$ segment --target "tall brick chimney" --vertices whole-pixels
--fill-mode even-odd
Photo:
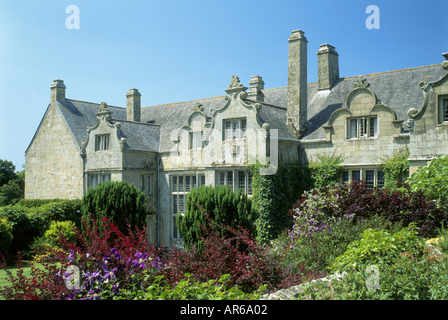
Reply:
[[[54,80],[52,85],[51,86],[51,102],[55,102],[56,100],[63,101],[65,100],[65,91],[66,87],[64,84],[63,80],[62,80],[56,79],[58,80]]]
[[[128,121],[133,121],[140,122],[141,116],[141,95],[138,90],[139,89],[131,88],[133,89],[129,89],[128,93],[126,94],[127,98],[127,113],[126,111]]]
[[[339,77],[338,54],[335,50],[335,47],[328,44],[319,45],[321,46],[317,53],[318,57],[318,90],[330,89],[333,84]]]
[[[287,111],[287,123],[294,128],[295,131],[299,138],[303,137],[307,127],[307,46],[307,40],[302,30],[294,30],[288,40],[289,44],[288,75]]]

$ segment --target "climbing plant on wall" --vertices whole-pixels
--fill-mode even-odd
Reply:
[[[409,175],[409,163],[408,159],[410,155],[410,150],[407,147],[397,150],[394,155],[391,157],[382,158],[382,167],[384,174],[385,188],[390,188],[394,189],[402,183],[405,182]]]
[[[333,154],[331,155],[318,155],[316,156],[318,160],[310,162],[309,169],[311,173],[312,183],[312,189],[321,189],[326,187],[330,187],[336,185],[340,180],[343,167],[341,164],[344,159],[340,156]]]

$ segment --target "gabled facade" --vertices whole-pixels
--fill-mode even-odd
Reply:
[[[148,193],[147,208],[152,214],[147,217],[149,239],[153,242],[175,245],[181,241],[174,218],[185,210],[186,195],[191,189],[201,185],[225,185],[237,192],[240,188],[250,195],[252,191],[252,178],[245,166],[258,160],[275,164],[280,160],[286,163],[309,160],[319,155],[337,153],[345,158],[341,182],[354,178],[366,180],[369,187],[382,186],[384,178],[380,165],[383,157],[389,157],[406,145],[410,150],[411,173],[435,156],[448,154],[448,61],[434,65],[345,78],[339,78],[338,54],[334,46],[322,44],[317,52],[319,79],[316,83],[307,83],[307,40],[302,30],[295,30],[289,38],[288,87],[264,89],[264,80],[259,76],[253,76],[247,88],[241,83],[237,75],[232,76],[224,96],[141,108],[141,93],[133,87],[126,95],[126,108],[66,99],[64,82],[56,79],[51,87],[51,102],[26,152],[26,198],[81,198],[88,188],[108,180],[127,181]]]

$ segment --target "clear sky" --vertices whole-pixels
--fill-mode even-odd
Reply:
[[[327,43],[336,47],[339,57],[340,78],[440,63],[445,59],[440,54],[448,51],[448,0],[409,1],[393,0],[329,0],[311,1],[289,0],[134,0],[130,1],[98,0],[0,0],[0,159],[6,159],[16,164],[16,171],[22,170],[25,152],[50,102],[50,86],[55,78],[65,80],[66,98],[125,107],[128,88],[138,88],[141,94],[143,107],[167,103],[192,100],[223,95],[234,73],[246,87],[252,75],[263,76],[266,89],[287,86],[288,40],[292,30],[301,29],[308,40],[308,82],[317,82],[317,52],[321,44]],[[71,4],[79,8],[79,29],[68,29],[65,22],[70,15],[65,9]],[[370,4],[379,8],[379,29],[367,29],[366,21],[372,13],[365,13]]]

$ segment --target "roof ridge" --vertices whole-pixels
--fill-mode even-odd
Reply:
[[[132,121],[124,119],[111,118],[112,121],[121,122],[127,122],[137,124],[149,125],[154,126],[162,126],[159,124],[155,124],[151,123],[143,122]]]
[[[65,98],[65,100],[67,100],[79,102],[83,103],[92,104],[100,106],[101,104],[102,103],[97,103],[85,101],[75,99],[71,99]],[[124,107],[120,107],[107,104],[108,107],[113,107],[123,109],[127,109]],[[59,103],[61,102],[59,101],[58,101]]]
[[[342,79],[355,78],[361,76],[373,76],[381,74],[392,73],[396,72],[412,70],[417,69],[432,67],[440,65],[440,63],[436,64],[435,64],[423,66],[415,67],[400,69],[393,70],[381,72],[372,73],[368,74],[363,74],[355,76],[343,77],[339,79]]]
[[[206,98],[191,100],[175,102],[162,104],[151,106],[144,107],[141,109],[145,109],[149,108],[165,106],[182,103],[188,103],[197,101],[201,101],[211,99],[215,99],[224,97],[226,95],[220,95],[222,96],[217,96]]]

